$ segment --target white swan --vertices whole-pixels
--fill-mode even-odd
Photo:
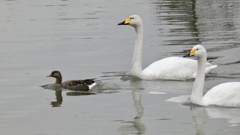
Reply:
[[[189,56],[196,56],[198,59],[198,64],[197,75],[195,80],[190,98],[190,101],[195,104],[201,105],[202,106],[215,105],[229,107],[240,107],[240,82],[229,82],[220,84],[216,86],[211,89],[203,96],[203,91],[205,75],[205,69],[206,65],[207,53],[205,49],[202,45],[197,45],[193,47],[188,55]]]
[[[132,63],[132,67],[130,73],[130,74],[136,77],[147,80],[154,80],[158,79],[171,80],[185,80],[189,79],[194,78],[196,77],[197,67],[197,61],[192,59],[177,57],[170,57],[162,59],[153,63],[143,70],[142,69],[142,52],[143,32],[143,26],[141,18],[137,15],[132,15],[124,21],[123,22],[118,24],[119,25],[129,25],[134,27],[136,32],[135,48]],[[217,65],[213,65],[209,63],[208,62],[206,68],[205,72],[207,73],[212,69],[217,67]]]

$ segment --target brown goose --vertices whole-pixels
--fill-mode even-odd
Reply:
[[[94,79],[78,80],[73,80],[67,81],[62,83],[62,76],[60,72],[58,71],[51,71],[53,72],[46,77],[52,77],[56,78],[55,86],[56,85],[58,85],[65,89],[68,89],[76,91],[87,91],[91,89],[98,84],[94,81]]]

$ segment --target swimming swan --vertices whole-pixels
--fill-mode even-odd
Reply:
[[[240,82],[229,82],[220,84],[216,86],[211,89],[203,96],[203,91],[205,75],[205,70],[206,63],[207,53],[205,49],[202,45],[197,45],[193,47],[188,55],[189,56],[196,56],[198,59],[198,64],[197,75],[195,80],[190,98],[190,101],[195,104],[201,105],[202,106],[215,105],[229,107],[240,107]]]
[[[141,18],[137,15],[133,15],[129,17],[126,20],[121,23],[117,24],[120,25],[129,25],[134,27],[136,32],[135,48],[132,63],[132,67],[130,73],[132,75],[139,78],[147,80],[154,80],[158,79],[169,80],[185,80],[189,79],[194,78],[196,77],[197,67],[197,61],[191,59],[179,57],[170,57],[162,59],[153,63],[143,70],[142,69],[142,53],[143,33],[143,24]],[[207,73],[212,69],[217,67],[217,65],[213,65],[209,63],[207,63],[205,73]]]

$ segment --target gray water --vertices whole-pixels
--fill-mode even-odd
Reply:
[[[209,61],[220,66],[208,75],[205,82],[205,92],[217,84],[230,81],[239,81],[240,75],[240,53],[240,2],[236,0],[181,0],[177,1],[163,0],[123,0],[119,1],[101,0],[84,0],[80,1],[68,0],[0,0],[0,113],[0,134],[9,135],[64,135],[68,134],[75,135],[79,134],[88,135],[174,135],[235,135],[240,134],[240,108],[205,107],[191,106],[176,103],[168,102],[164,100],[174,97],[190,94],[193,81],[149,81],[130,79],[126,79],[123,75],[129,71],[133,52],[135,31],[130,26],[118,26],[117,24],[133,14],[138,14],[143,18],[144,27],[143,68],[155,61],[170,56],[183,56],[194,45],[200,43],[207,48]],[[92,94],[81,94],[65,90],[59,91],[44,89],[39,86],[55,82],[53,78],[46,77],[51,71],[56,69],[61,71],[63,75],[63,80],[94,78],[101,82]]]

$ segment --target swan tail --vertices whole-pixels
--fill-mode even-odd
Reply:
[[[207,65],[206,70],[205,72],[208,73],[213,69],[218,67],[218,65]]]
[[[217,65],[211,65],[211,69],[216,68],[219,66]]]

